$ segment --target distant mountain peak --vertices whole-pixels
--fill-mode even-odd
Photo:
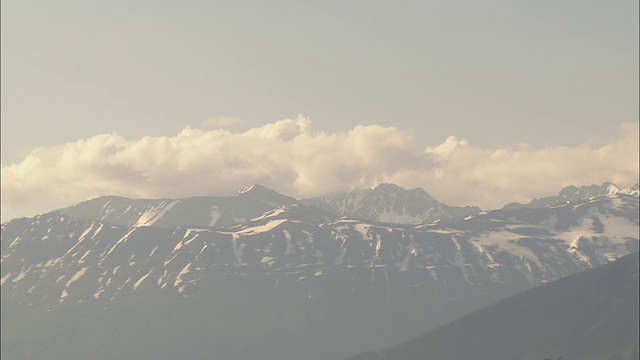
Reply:
[[[295,198],[284,195],[276,191],[259,184],[254,184],[239,191],[236,196],[241,196],[248,197],[264,201],[278,206],[294,204],[298,202]]]
[[[629,195],[635,196],[639,196],[640,191],[639,190],[639,183],[636,183],[636,184],[630,187],[619,191],[619,193]]]
[[[606,191],[609,194],[614,194],[620,192],[621,190],[618,186],[610,182],[604,182],[601,187],[601,189]]]
[[[439,219],[447,220],[458,219],[480,212],[480,208],[470,207],[458,207],[445,205],[437,201],[421,188],[416,188],[409,190],[395,184],[387,183],[382,183],[370,189],[355,190],[345,193],[300,200],[305,204],[317,206],[338,216],[347,216],[358,219],[391,223],[411,224],[432,223]]]
[[[254,184],[249,186],[242,189],[243,190],[238,191],[237,195],[249,193],[253,192],[253,193],[257,192],[268,191],[273,191],[259,184]]]
[[[504,206],[503,209],[515,209],[523,207],[536,208],[541,208],[565,204],[570,202],[585,201],[596,197],[603,196],[613,197],[620,194],[625,195],[638,196],[638,184],[626,189],[622,189],[616,185],[610,182],[605,182],[601,185],[593,185],[576,187],[572,185],[566,187],[561,190],[557,196],[550,196],[534,199],[527,204],[515,203],[511,203]]]
[[[399,191],[397,190],[402,190],[406,191],[407,190],[395,184],[391,183],[381,183],[371,189],[374,190],[394,190]]]
[[[568,199],[575,199],[573,198],[585,199],[591,197],[605,195],[614,195],[622,191],[618,186],[613,183],[609,182],[604,182],[601,186],[595,185],[577,187],[575,186],[568,186],[562,189],[559,194],[562,197]]]
[[[276,194],[281,196],[285,196],[276,191],[259,184],[253,184],[253,185],[246,187],[241,190],[237,192],[237,195],[251,195],[253,196],[257,195],[272,194]]]

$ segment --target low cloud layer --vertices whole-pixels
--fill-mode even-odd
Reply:
[[[370,126],[357,126],[346,132],[322,132],[312,130],[310,119],[299,116],[238,133],[218,129],[206,131],[187,127],[174,137],[150,137],[128,140],[117,134],[103,134],[58,146],[33,150],[21,163],[2,166],[2,220],[41,213],[99,196],[109,194],[138,198],[176,198],[207,195],[231,195],[249,184],[258,183],[295,197],[306,197],[374,186],[382,182],[391,182],[407,188],[422,187],[438,200],[451,205],[475,205],[485,208],[496,208],[512,201],[526,202],[533,198],[557,193],[563,186],[594,184],[611,181],[621,186],[628,186],[638,181],[638,124],[630,124],[621,129],[619,140],[595,149],[591,146],[530,148],[522,145],[509,148],[483,149],[451,136],[439,145],[425,149],[416,147],[411,133],[394,127]]]

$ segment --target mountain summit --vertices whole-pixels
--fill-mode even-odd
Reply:
[[[314,205],[341,216],[346,216],[358,219],[392,223],[411,224],[433,223],[437,221],[461,219],[469,215],[479,213],[480,209],[476,207],[464,207],[448,206],[437,201],[421,188],[408,190],[393,184],[383,183],[371,189],[354,190],[350,192],[301,200],[304,204]]]
[[[114,196],[105,196],[83,202],[60,210],[60,212],[77,219],[93,219],[120,226],[137,227],[141,226],[164,227],[171,227],[183,225],[206,227],[217,227],[233,225],[258,216],[266,212],[282,206],[297,204],[294,198],[283,195],[260,185],[254,185],[241,191],[235,196],[192,197],[183,199],[131,199]]]
[[[295,198],[283,195],[273,190],[263,186],[259,184],[255,184],[240,190],[237,194],[237,196],[242,197],[248,197],[263,201],[274,206],[292,205],[298,202]]]
[[[104,196],[83,202],[60,210],[64,214],[79,219],[93,219],[116,225],[135,227],[141,226],[166,227],[185,225],[205,227],[223,227],[237,224],[277,208],[300,203],[309,206],[317,207],[332,214],[337,218],[343,216],[374,221],[405,224],[416,224],[431,223],[441,220],[451,220],[460,219],[479,212],[480,208],[448,206],[437,201],[421,188],[407,190],[393,184],[383,183],[372,189],[355,191],[334,195],[299,200],[279,193],[262,185],[256,184],[242,189],[234,196],[224,196],[194,197],[182,199],[132,199],[116,196]]]

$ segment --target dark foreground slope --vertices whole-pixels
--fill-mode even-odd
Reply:
[[[638,359],[639,315],[639,257],[637,252],[621,258],[615,262],[546,284],[509,298],[469,315],[418,338],[391,348],[357,356],[349,360],[408,360],[418,359],[425,360],[463,359],[483,360],[527,360],[562,357],[567,360],[580,359]]]

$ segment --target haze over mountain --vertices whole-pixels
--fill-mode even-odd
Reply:
[[[639,265],[638,251],[625,256],[612,263],[576,274],[508,298],[437,329],[420,337],[387,349],[372,352],[353,357],[348,360],[533,360],[562,358],[587,360],[606,359],[638,359],[640,330]]]
[[[355,1],[94,1],[0,0],[0,225],[0,359],[336,360],[407,341],[514,294],[611,262],[640,249],[638,187],[640,164],[639,1]]]
[[[2,358],[75,358],[128,359],[175,358],[209,359],[212,353],[223,359],[336,359],[409,339],[517,292],[608,262],[638,250],[638,193],[630,189],[545,207],[521,207],[479,212],[471,208],[455,208],[439,203],[422,190],[405,190],[389,183],[371,190],[298,201],[257,185],[230,197],[205,197],[180,200],[133,200],[115,197],[103,197],[36,217],[17,219],[1,224]],[[390,223],[391,219],[414,224]]]

